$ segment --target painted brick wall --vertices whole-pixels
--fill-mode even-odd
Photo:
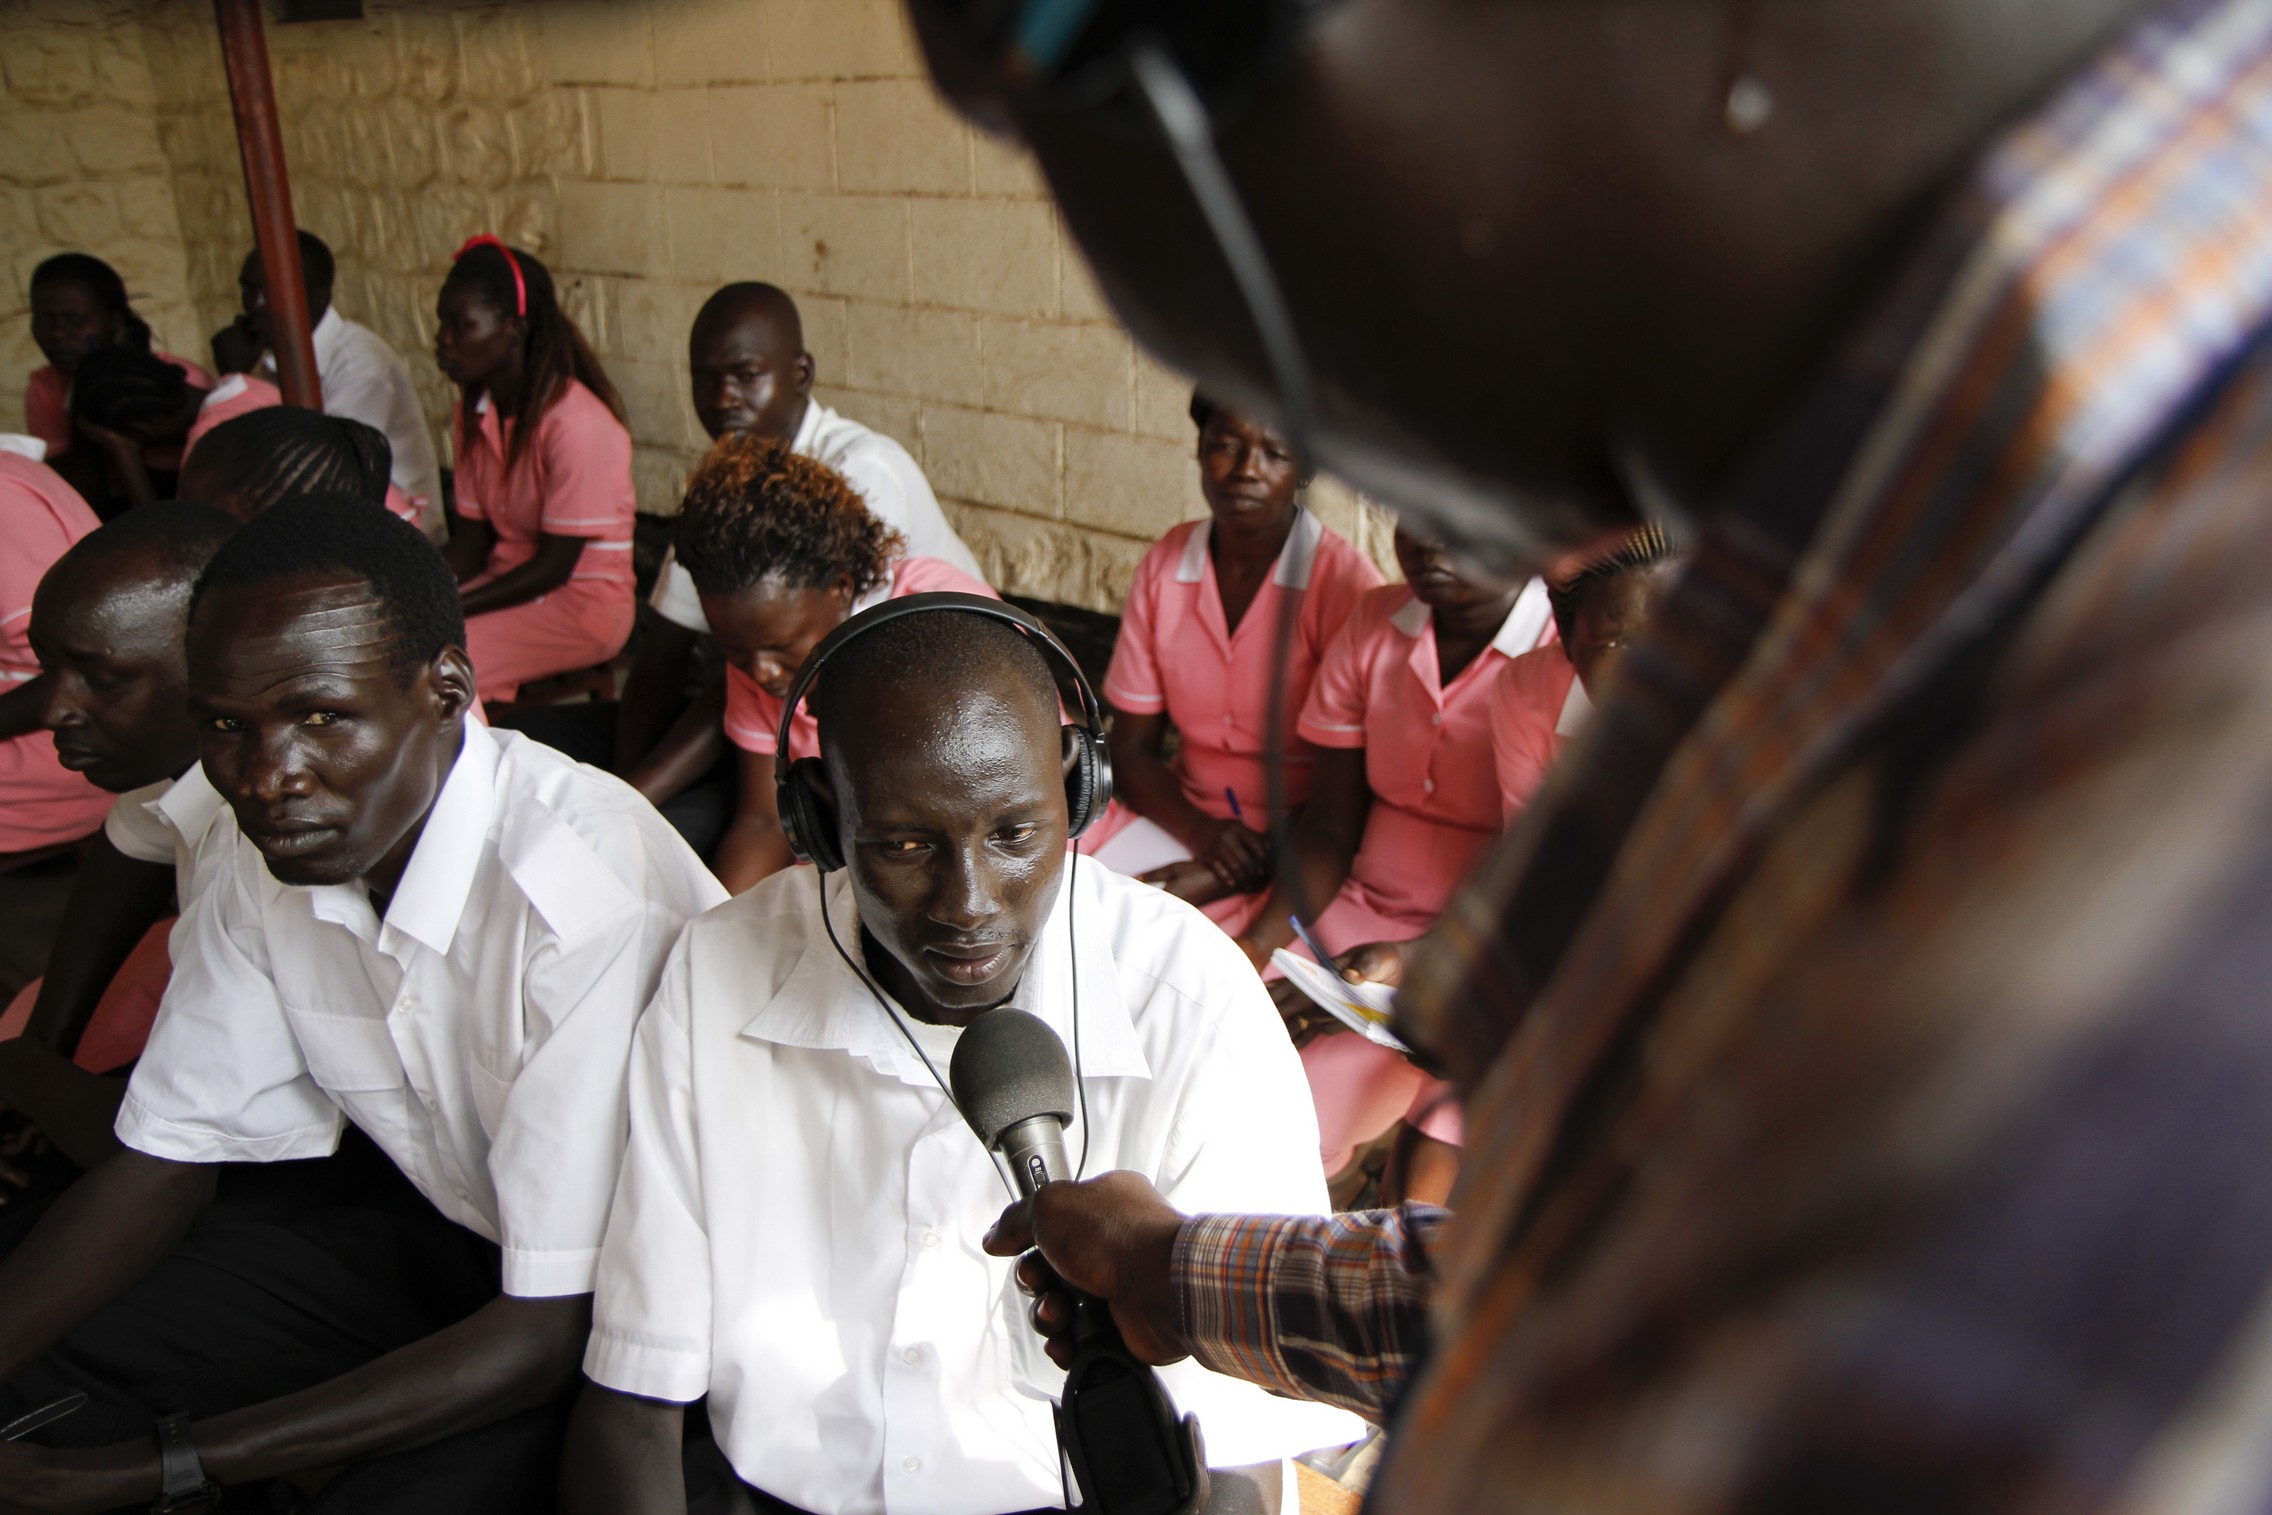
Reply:
[[[0,252],[8,268],[0,305],[0,430],[21,430],[24,380],[43,361],[30,337],[28,287],[31,271],[43,257],[66,249],[95,251],[120,270],[141,313],[152,322],[159,346],[203,361],[207,357],[173,185],[156,130],[156,99],[140,14],[135,5],[91,0],[15,1],[0,8]]]
[[[433,299],[452,252],[472,231],[494,230],[544,256],[628,403],[642,508],[667,514],[704,443],[685,396],[685,335],[700,300],[731,278],[771,279],[799,297],[824,401],[899,438],[922,461],[957,525],[1002,588],[1115,609],[1142,549],[1172,523],[1200,514],[1186,384],[1143,356],[1107,313],[1027,161],[965,128],[932,94],[896,0],[370,0],[366,21],[270,27],[269,38],[299,216],[340,255],[339,306],[379,329],[406,354],[440,436],[452,393],[429,362]],[[173,311],[184,276],[200,333],[219,327],[236,307],[235,272],[250,237],[209,5],[202,0],[141,0],[146,108],[179,211]],[[1344,491],[1322,484],[1313,497],[1330,522],[1385,557],[1386,527]]]

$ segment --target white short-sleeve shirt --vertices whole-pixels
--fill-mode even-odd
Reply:
[[[815,401],[810,401],[791,447],[794,452],[815,459],[846,477],[872,513],[906,538],[905,556],[938,559],[977,579],[986,577],[975,558],[950,525],[919,465],[898,442]],[[649,603],[659,614],[686,629],[706,633],[709,629],[692,579],[671,554],[666,556]]]
[[[467,723],[461,752],[434,805],[383,921],[360,886],[297,887],[277,882],[256,849],[233,828],[175,936],[175,969],[116,1123],[126,1146],[177,1161],[269,1161],[326,1155],[348,1119],[361,1126],[445,1216],[501,1244],[505,1292],[542,1297],[589,1291],[625,1133],[624,1080],[633,1028],[682,924],[725,898],[723,888],[647,802],[621,782],[530,740]]]
[[[1028,1324],[1009,1260],[986,1256],[979,1241],[1010,1197],[995,1164],[823,932],[815,874],[803,868],[776,875],[688,927],[641,1028],[632,1066],[632,1132],[603,1255],[586,1373],[621,1392],[685,1402],[705,1395],[721,1446],[744,1480],[817,1515],[991,1515],[1061,1503],[1051,1400],[1064,1381]],[[1012,1003],[1035,1012],[1072,1046],[1068,904],[1078,933],[1081,1065],[1087,1092],[1088,1174],[1134,1169],[1183,1210],[1324,1214],[1314,1110],[1298,1058],[1255,972],[1217,928],[1186,904],[1084,860],[1061,895]],[[1185,1361],[1162,1372],[1181,1411],[1198,1415],[1210,1464],[1243,1467],[1358,1438],[1363,1428],[1343,1411],[1281,1399]],[[839,937],[857,954],[857,922],[846,876],[824,879]],[[911,1023],[943,1076],[959,1031]],[[1066,1148],[1078,1162],[1084,1133],[1077,1118]]]

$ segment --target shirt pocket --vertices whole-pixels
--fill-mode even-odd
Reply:
[[[494,1074],[477,1059],[469,1060],[473,1101],[483,1130],[493,1142],[499,1133],[514,1080]]]
[[[322,1089],[344,1093],[400,1090],[406,1082],[402,1060],[385,1022],[371,1017],[319,1013],[288,1009],[287,1015],[310,1075]]]

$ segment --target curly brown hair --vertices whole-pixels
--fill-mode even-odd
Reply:
[[[849,576],[856,597],[882,585],[905,545],[903,537],[869,512],[859,494],[844,477],[816,460],[794,453],[786,442],[731,433],[717,442],[692,476],[673,530],[677,556],[701,592],[728,594],[771,578],[794,588],[819,588]]]

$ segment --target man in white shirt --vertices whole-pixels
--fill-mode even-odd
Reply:
[[[418,522],[431,540],[440,543],[447,538],[437,450],[403,358],[376,332],[341,315],[332,302],[336,263],[328,244],[303,229],[298,234],[314,352],[326,414],[358,420],[384,433],[392,450],[391,482],[418,506]],[[242,372],[257,364],[271,376],[274,370],[266,276],[258,249],[248,254],[239,273],[243,314],[214,338],[215,361],[227,372]]]
[[[918,464],[900,444],[812,399],[817,366],[805,346],[799,310],[788,293],[765,283],[735,283],[716,291],[699,311],[688,338],[691,393],[697,415],[711,439],[733,432],[782,441],[847,478],[872,513],[903,536],[907,556],[935,558],[983,581],[977,560],[953,530]],[[521,728],[583,759],[613,768],[658,805],[707,856],[736,809],[736,768],[720,729],[724,703],[722,668],[689,703],[686,693],[695,650],[709,630],[692,578],[666,554],[638,638],[638,648],[620,700],[615,706],[561,707],[518,721]]]
[[[632,1069],[632,1133],[602,1259],[587,1377],[563,1481],[569,1510],[620,1514],[681,1508],[680,1407],[706,1396],[716,1444],[763,1511],[998,1515],[1059,1505],[1062,1487],[1049,1399],[1062,1386],[1005,1261],[979,1247],[1006,1194],[1005,1180],[939,1085],[961,1027],[1004,1003],[1034,1012],[1075,1052],[1085,1104],[1066,1140],[1092,1172],[1128,1167],[1187,1205],[1322,1214],[1326,1201],[1307,1086],[1267,994],[1228,940],[1190,906],[1090,863],[1068,880],[1069,775],[1078,767],[1048,665],[1022,632],[987,616],[937,609],[871,624],[832,654],[815,696],[824,760],[821,806],[849,868],[780,872],[687,929],[641,1026]],[[1358,1436],[1355,1420],[1180,1364],[1162,1375],[1180,1409],[1200,1419],[1219,1511],[1280,1509],[1283,1457]]]
[[[633,1025],[680,927],[724,893],[652,809],[620,783],[536,744],[468,722],[474,687],[454,582],[417,530],[366,503],[323,495],[281,503],[238,531],[201,576],[189,619],[188,692],[205,772],[238,822],[178,931],[175,975],[117,1121],[122,1150],[87,1173],[0,1268],[0,1417],[75,1379],[101,1399],[50,1432],[75,1444],[156,1426],[158,1433],[69,1454],[0,1443],[0,1490],[35,1490],[55,1508],[114,1508],[213,1480],[230,1485],[344,1467],[303,1511],[468,1511],[532,1508],[549,1498],[560,1394],[572,1382],[625,1125],[624,1077]],[[491,1298],[439,1322],[412,1283],[374,1291],[351,1316],[362,1355],[338,1345],[333,1318],[281,1325],[257,1258],[193,1288],[162,1265],[212,1195],[215,1164],[274,1164],[331,1153],[352,1122],[489,1266]],[[312,1370],[247,1382],[226,1369],[259,1336],[241,1323],[248,1314],[264,1332],[307,1333]],[[135,1359],[117,1371],[87,1372],[92,1340]],[[123,1346],[120,1313],[144,1324]]]
[[[164,921],[197,893],[199,846],[225,805],[197,767],[197,733],[185,710],[186,663],[183,642],[190,596],[197,577],[239,523],[219,510],[195,503],[161,502],[138,508],[82,538],[41,578],[28,628],[44,684],[43,725],[52,733],[60,764],[119,797],[85,852],[27,1024],[0,1046],[0,1105],[27,1118],[81,1167],[116,1149],[110,1127],[125,1081],[95,1077],[133,1058],[165,977]],[[110,1014],[88,1047],[80,1046],[100,1003]]]

